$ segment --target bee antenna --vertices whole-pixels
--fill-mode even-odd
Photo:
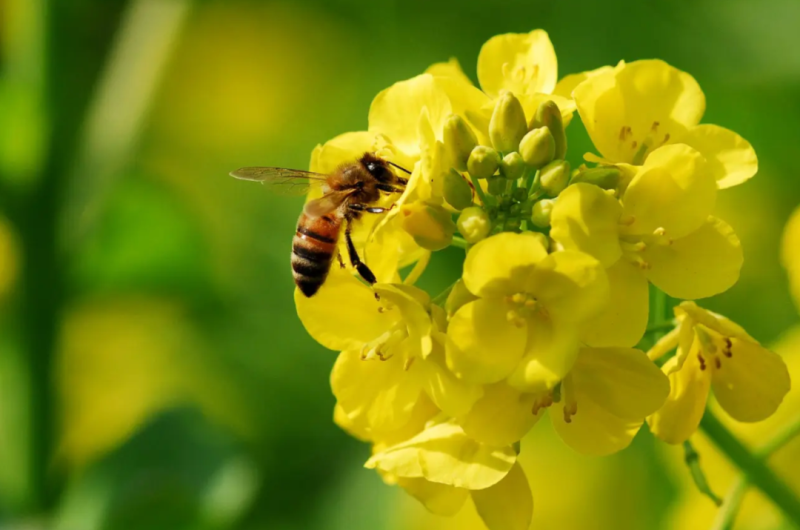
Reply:
[[[387,160],[387,163],[404,172],[409,175],[411,175],[411,172],[408,170],[402,167],[397,164]]]

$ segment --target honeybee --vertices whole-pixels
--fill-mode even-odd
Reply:
[[[278,192],[302,194],[317,186],[321,188],[323,195],[306,203],[298,221],[296,232],[293,239],[291,261],[294,280],[297,286],[306,297],[312,297],[324,283],[336,254],[342,267],[345,263],[337,253],[337,244],[343,223],[347,249],[350,262],[364,280],[372,284],[376,283],[376,277],[366,264],[361,261],[352,240],[351,233],[353,222],[366,213],[380,214],[392,209],[375,206],[381,197],[381,192],[392,194],[403,192],[408,180],[395,175],[390,165],[410,175],[408,170],[370,153],[366,153],[356,161],[344,164],[329,175],[299,170],[271,167],[244,167],[229,174],[238,179],[260,182]]]

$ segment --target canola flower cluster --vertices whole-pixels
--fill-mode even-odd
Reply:
[[[314,149],[310,170],[325,173],[370,151],[412,171],[406,190],[387,214],[365,219],[355,239],[379,282],[373,288],[358,280],[351,269],[333,270],[315,297],[296,296],[297,311],[308,332],[323,346],[340,352],[331,375],[336,424],[373,447],[365,467],[377,470],[386,483],[399,485],[437,515],[454,515],[469,498],[490,530],[528,529],[534,507],[528,479],[516,461],[522,439],[546,413],[562,440],[582,454],[609,455],[626,447],[646,421],[653,434],[672,445],[687,440],[699,426],[710,391],[733,419],[749,422],[763,420],[776,410],[791,385],[785,363],[731,321],[698,306],[694,301],[721,293],[736,284],[744,257],[733,228],[714,215],[716,193],[754,177],[758,163],[752,145],[731,130],[700,122],[705,109],[705,96],[692,76],[656,59],[622,63],[558,79],[556,55],[546,32],[537,29],[529,34],[504,34],[486,41],[477,60],[478,88],[472,84],[454,60],[434,65],[421,75],[395,84],[377,95],[370,108],[368,130],[344,134]],[[435,251],[454,245],[467,249],[460,280],[436,299],[414,285]],[[675,307],[674,327],[647,352],[636,348],[648,332],[651,285],[681,302]],[[576,112],[598,152],[583,155],[586,162],[573,169],[567,160],[567,128]]]

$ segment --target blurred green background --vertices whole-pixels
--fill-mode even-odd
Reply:
[[[77,530],[190,529],[432,529],[481,528],[470,508],[455,520],[436,519],[362,466],[370,450],[334,426],[328,376],[335,356],[308,338],[294,312],[289,258],[290,240],[302,199],[277,198],[226,175],[246,164],[306,168],[313,147],[343,132],[364,129],[370,100],[381,88],[422,72],[429,64],[456,57],[473,80],[479,47],[494,34],[544,28],[555,44],[561,76],[624,60],[658,57],[696,76],[708,98],[706,121],[730,128],[752,141],[762,167],[755,180],[721,194],[718,210],[741,237],[747,259],[739,286],[707,304],[744,325],[756,338],[771,344],[800,320],[779,262],[780,233],[789,214],[800,202],[800,177],[794,157],[800,141],[800,2],[795,0],[609,1],[482,1],[254,0],[1,0],[2,73],[0,87],[0,528]],[[707,528],[713,517],[713,505],[688,486],[681,451],[658,444],[644,431],[629,450],[609,458],[589,459],[575,454],[556,439],[545,421],[523,443],[524,460],[536,499],[534,528]],[[459,273],[459,252],[438,254],[421,284],[436,292]],[[784,528],[783,524],[762,501],[740,528]],[[733,473],[705,447],[712,484],[724,494]],[[577,120],[570,129],[571,159],[592,148]],[[779,469],[800,491],[800,470],[791,458]],[[800,356],[800,335],[779,347],[788,358]],[[800,409],[796,390],[783,409]]]

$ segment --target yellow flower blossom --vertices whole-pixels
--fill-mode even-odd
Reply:
[[[566,249],[583,251],[595,257],[608,269],[611,297],[609,308],[588,332],[587,341],[594,346],[634,346],[642,336],[647,325],[648,305],[648,280],[674,298],[695,299],[714,295],[729,289],[738,279],[743,257],[739,241],[730,226],[711,215],[715,201],[716,187],[701,154],[685,144],[663,146],[649,155],[643,166],[639,168],[619,199],[611,192],[586,183],[573,184],[561,193],[551,213],[551,237]]]
[[[583,326],[602,309],[607,300],[607,280],[599,262],[586,254],[569,250],[548,255],[540,240],[532,234],[501,233],[477,243],[468,254],[464,266],[463,280],[468,290],[479,298],[462,306],[450,319],[447,341],[447,365],[463,380],[481,384],[494,383],[508,379],[510,385],[522,391],[535,392],[552,388],[568,373],[578,353],[578,336]]]
[[[735,186],[751,178],[757,171],[758,165],[755,151],[747,141],[732,131],[715,125],[699,124],[705,110],[705,96],[693,77],[659,60],[641,60],[604,69],[595,75],[588,75],[586,80],[575,87],[572,93],[583,122],[594,144],[604,159],[598,159],[592,155],[587,155],[587,160],[641,165],[659,147],[671,144],[685,144],[697,150],[707,161],[707,171],[712,175],[720,188]]]
[[[800,309],[800,207],[792,215],[784,230],[782,245],[782,262],[788,273],[791,289],[796,304]]]
[[[713,388],[715,398],[721,407],[736,420],[746,422],[761,421],[773,414],[790,388],[790,379],[786,365],[780,356],[763,347],[739,326],[724,317],[700,308],[694,302],[684,302],[675,308],[678,327],[659,341],[648,354],[651,359],[656,359],[677,347],[677,354],[664,364],[663,371],[669,376],[671,388],[667,401],[660,410],[647,419],[653,433],[668,443],[681,443],[690,437],[697,428],[704,412],[709,392]]]

